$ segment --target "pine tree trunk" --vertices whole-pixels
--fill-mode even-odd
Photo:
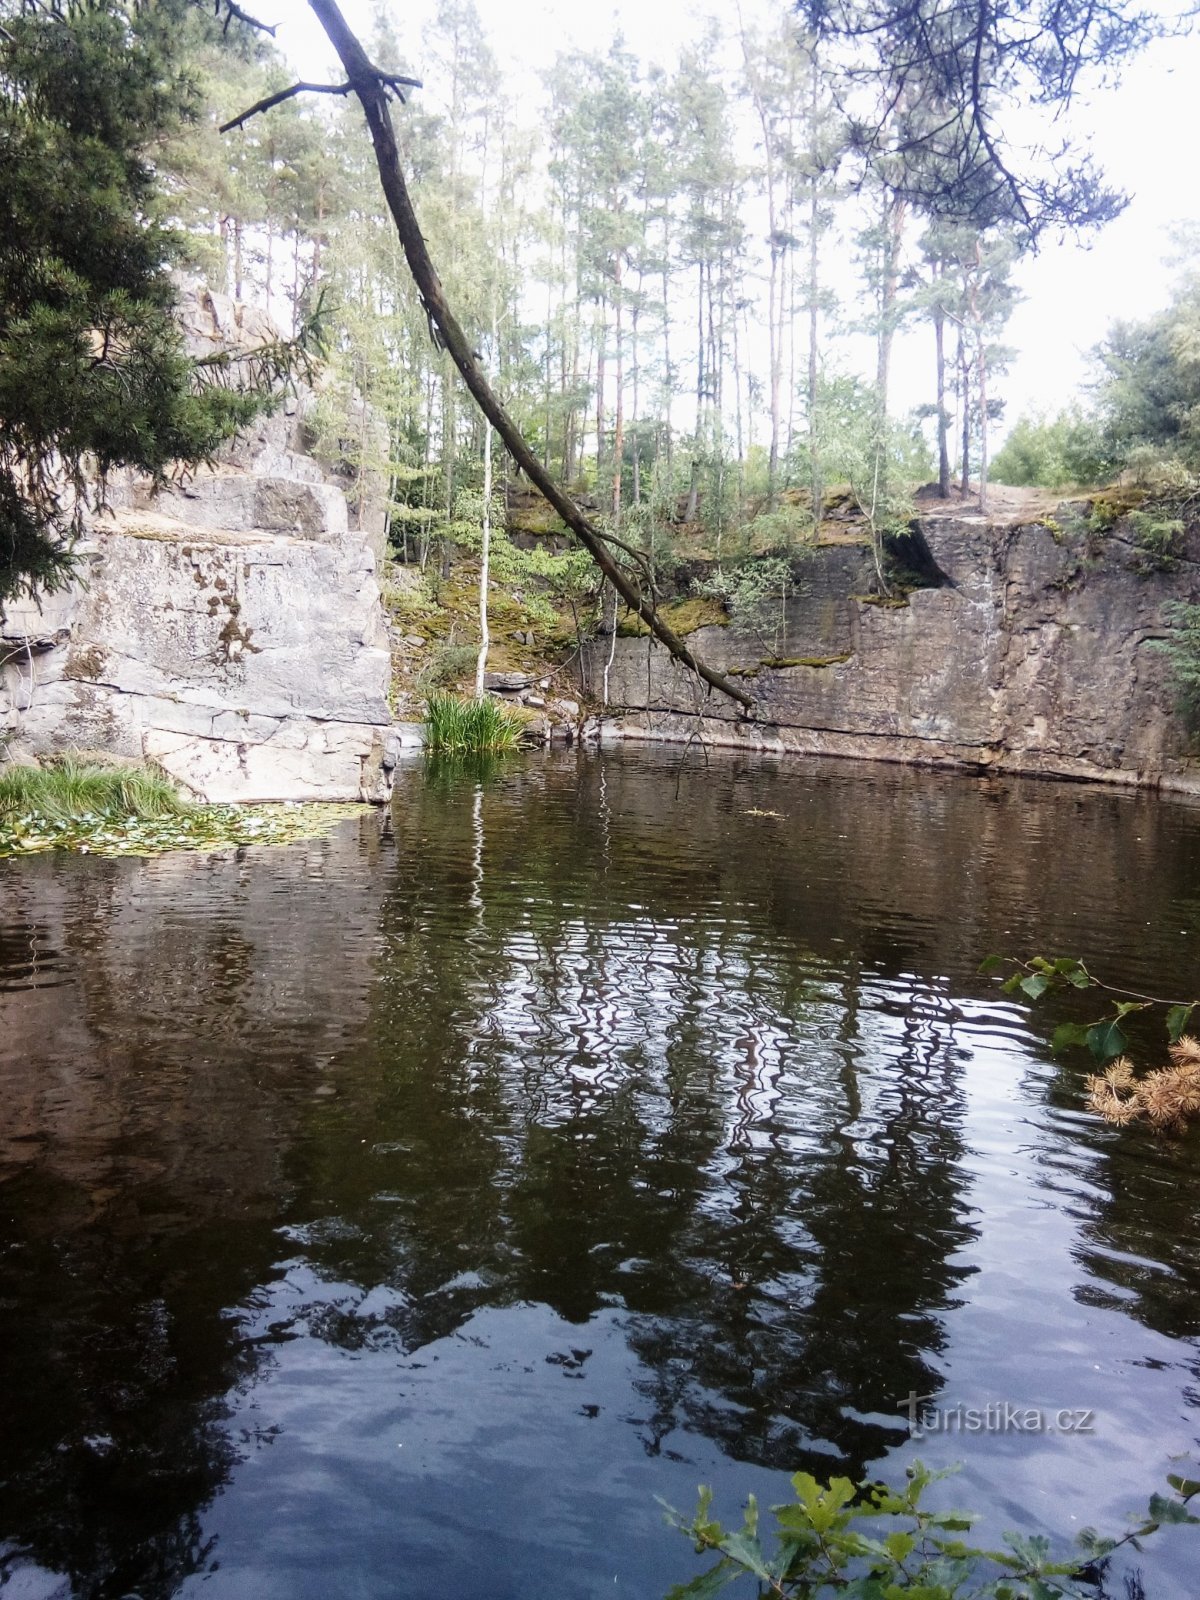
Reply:
[[[622,480],[624,445],[624,377],[622,260],[619,255],[615,264],[615,287],[616,385],[612,488],[612,513],[615,524],[619,530],[622,510]]]
[[[933,317],[935,333],[936,360],[937,411],[939,493],[942,499],[949,499],[951,487],[951,467],[949,445],[949,417],[946,406],[944,330],[945,318],[943,308],[940,301],[935,304]]]
[[[549,471],[551,448],[552,416],[552,357],[553,353],[552,320],[552,308],[553,298],[550,272],[548,268],[547,275],[546,312],[545,333],[546,343],[544,365],[544,433],[542,457],[543,465]]]
[[[599,312],[600,319],[598,332],[597,355],[596,406],[596,487],[599,492],[603,467],[605,425],[606,418],[605,389],[606,345],[607,335],[607,301],[601,298]]]
[[[638,339],[638,329],[642,292],[642,275],[639,271],[638,295],[631,317],[631,335],[633,368],[632,379],[632,425],[633,429],[632,498],[635,508],[641,503],[641,492],[639,409],[640,355]]]
[[[475,680],[475,695],[478,700],[484,699],[487,658],[490,644],[488,601],[490,569],[491,515],[493,471],[493,429],[490,419],[485,419],[484,451],[483,502],[481,525],[481,562],[479,584],[480,645],[477,656]],[[492,321],[492,345],[494,353],[498,342],[498,323],[493,288]]]
[[[809,339],[807,381],[807,418],[809,447],[811,508],[814,540],[818,534],[824,511],[824,491],[818,435],[819,338],[819,199],[817,178],[815,174],[810,181],[809,216],[809,263],[808,286]],[[814,104],[816,94],[814,57]]]
[[[673,392],[672,371],[670,353],[670,339],[671,317],[670,311],[669,228],[664,221],[664,248],[662,278],[663,306],[663,339],[664,387],[668,394]],[[664,420],[666,435],[666,457],[668,493],[671,507],[670,520],[675,521],[673,432],[668,401],[667,410]]]
[[[962,449],[960,490],[963,497],[969,496],[970,489],[969,462],[970,456],[970,398],[969,367],[964,336],[960,328],[958,340],[957,355],[959,379],[959,393],[961,409],[961,427]]]
[[[688,496],[684,519],[685,523],[693,523],[697,519],[700,471],[700,455],[703,427],[703,414],[705,375],[705,282],[704,265],[701,261],[698,270],[699,276],[697,296],[697,308],[696,414]]]

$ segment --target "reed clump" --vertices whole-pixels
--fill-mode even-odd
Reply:
[[[426,748],[433,753],[481,753],[514,749],[519,742],[525,723],[520,713],[489,698],[465,700],[446,693],[434,693],[427,699],[425,724]]]

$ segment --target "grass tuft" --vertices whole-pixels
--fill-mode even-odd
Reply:
[[[84,820],[110,821],[125,820],[150,821],[179,816],[191,808],[164,773],[152,767],[107,767],[64,756],[42,767],[13,766],[0,770],[0,818],[29,817],[52,823],[72,823]]]
[[[492,699],[464,700],[448,694],[436,693],[428,697],[425,725],[427,749],[432,753],[512,750],[518,744],[525,722],[518,713]]]
[[[371,809],[357,804],[268,805],[264,806],[211,805],[192,802],[179,794],[166,774],[154,766],[121,766],[65,755],[42,767],[12,766],[0,769],[0,860],[60,849],[108,857],[149,857],[176,850],[210,851],[255,844],[281,845],[326,834],[342,821]]]

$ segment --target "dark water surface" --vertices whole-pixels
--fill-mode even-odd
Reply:
[[[1055,1064],[1045,1043],[1062,1010],[1032,1016],[975,974],[989,950],[1077,952],[1102,972],[1167,994],[1200,992],[1200,808],[1092,788],[924,775],[862,765],[768,764],[653,753],[529,759],[487,776],[406,770],[393,809],[312,844],[138,863],[51,856],[0,867],[0,1574],[7,1598],[207,1595],[214,1600],[655,1597],[694,1569],[687,1543],[663,1525],[656,1495],[689,1509],[703,1480],[730,1516],[749,1490],[780,1500],[788,1469],[899,1471],[910,1456],[965,1465],[946,1498],[987,1512],[988,1530],[1118,1523],[1200,1437],[1200,1133],[1179,1144],[1103,1127],[1080,1110],[1080,1063]],[[943,1409],[992,1403],[1095,1411],[1094,1433],[909,1437],[902,1409],[911,1390]],[[1200,1544],[1179,1533],[1145,1569],[1154,1596],[1200,1595]]]

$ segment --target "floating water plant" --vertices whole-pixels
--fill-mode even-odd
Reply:
[[[512,750],[519,742],[526,721],[518,712],[491,699],[465,700],[449,694],[438,693],[429,695],[425,725],[427,749],[433,753],[464,753]]]
[[[150,766],[108,766],[67,756],[43,767],[10,766],[0,771],[0,858],[62,849],[104,856],[151,856],[178,849],[206,851],[255,843],[280,844],[327,833],[342,820],[369,809],[359,805],[282,805],[249,806],[196,804],[180,794],[164,771]]]

